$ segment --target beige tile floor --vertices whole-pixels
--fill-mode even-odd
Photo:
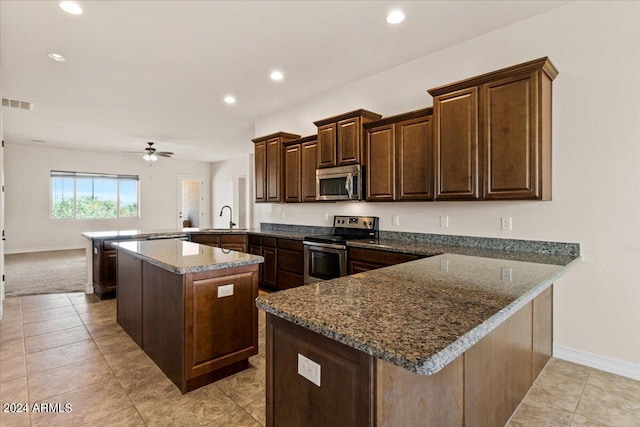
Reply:
[[[66,413],[35,413],[10,414],[0,412],[0,426],[145,426],[185,426],[200,425],[223,426],[265,426],[265,397],[264,314],[260,315],[260,353],[250,359],[252,368],[184,395],[176,388],[115,322],[115,300],[102,300],[80,293],[18,297],[5,300],[5,314],[0,326],[0,402],[5,403],[71,403],[73,411]],[[510,421],[509,426],[640,426],[640,382],[617,376],[556,359],[552,359]]]

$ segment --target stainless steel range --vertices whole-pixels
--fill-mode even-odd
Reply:
[[[332,234],[308,236],[304,238],[304,283],[308,284],[324,280],[328,280],[347,275],[347,247],[346,243],[348,240],[377,239],[379,231],[379,217],[353,216],[334,216]]]

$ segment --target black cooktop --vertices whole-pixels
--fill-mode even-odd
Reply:
[[[339,216],[334,216],[333,233],[325,235],[313,235],[305,237],[303,241],[343,245],[349,240],[361,240],[365,239],[375,241],[378,237],[378,224],[379,220],[377,217]]]

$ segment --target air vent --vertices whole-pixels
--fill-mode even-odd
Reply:
[[[2,106],[16,108],[26,110],[33,110],[34,106],[35,105],[31,102],[22,100],[7,98],[2,97]]]

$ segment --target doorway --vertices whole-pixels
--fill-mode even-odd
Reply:
[[[200,227],[203,219],[203,193],[204,179],[200,176],[194,176],[178,175],[178,182],[177,221],[177,229],[188,227]]]
[[[233,181],[234,189],[234,210],[239,213],[237,214],[238,228],[243,229],[247,229],[248,221],[247,217],[248,207],[248,198],[247,175],[235,175]]]

